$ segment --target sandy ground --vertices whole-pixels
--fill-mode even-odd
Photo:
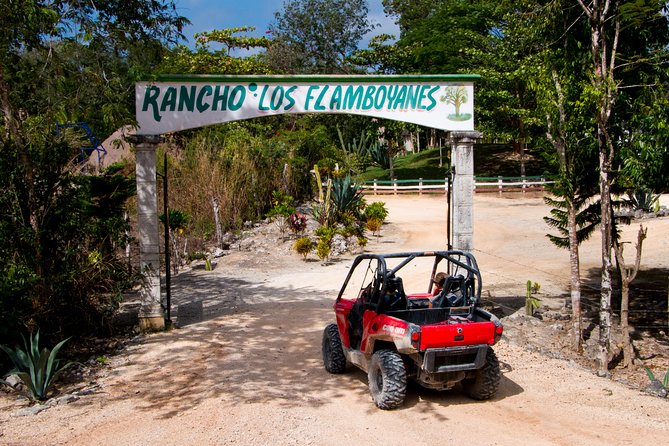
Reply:
[[[324,326],[333,321],[332,304],[352,256],[325,265],[313,258],[306,262],[280,244],[266,252],[232,252],[219,260],[213,273],[195,267],[174,278],[173,300],[180,328],[139,338],[113,357],[96,378],[98,391],[68,404],[62,404],[34,415],[17,416],[27,404],[11,395],[0,393],[0,445],[182,445],[186,444],[301,445],[429,445],[455,443],[479,445],[628,445],[665,444],[669,434],[669,401],[644,394],[609,379],[601,378],[572,362],[551,358],[526,349],[506,336],[495,348],[504,371],[499,393],[489,402],[474,402],[457,390],[437,392],[411,385],[404,408],[393,411],[377,410],[368,393],[366,375],[352,368],[346,375],[329,375],[322,367],[320,341]],[[559,306],[568,284],[568,256],[543,237],[549,230],[542,221],[548,210],[540,198],[502,198],[478,195],[475,202],[475,254],[482,270],[484,288],[492,300],[524,295],[526,279],[541,283],[544,303]],[[367,201],[384,200],[391,212],[379,238],[370,240],[367,251],[386,252],[444,248],[446,203],[444,197],[369,197]],[[644,221],[649,229],[642,267],[669,269],[669,218]],[[582,249],[582,271],[598,270],[599,239],[595,236]],[[638,224],[625,228],[624,238],[634,240]]]

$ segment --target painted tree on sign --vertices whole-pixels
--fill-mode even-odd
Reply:
[[[454,105],[455,109],[455,116],[460,118],[460,109],[463,104],[467,103],[468,99],[467,89],[463,86],[458,86],[456,87],[446,87],[445,90],[444,95],[441,96],[440,100],[448,104]]]

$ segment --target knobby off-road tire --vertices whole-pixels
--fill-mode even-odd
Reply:
[[[368,372],[368,383],[371,395],[374,402],[379,408],[386,410],[394,409],[401,406],[405,399],[407,384],[407,379],[405,367],[402,358],[397,352],[388,350],[379,350],[372,356]]]
[[[324,367],[329,373],[336,374],[344,373],[346,366],[346,358],[344,354],[337,326],[336,324],[329,324],[324,331],[322,341],[322,351]]]
[[[494,396],[498,389],[501,375],[499,362],[491,346],[487,351],[485,365],[480,369],[476,371],[475,377],[466,379],[462,381],[462,386],[466,394],[470,397],[477,400],[485,400]]]

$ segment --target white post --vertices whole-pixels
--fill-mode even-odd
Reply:
[[[136,157],[136,176],[140,257],[140,271],[143,277],[143,282],[140,294],[139,326],[141,331],[153,331],[165,329],[165,314],[161,299],[160,270],[160,240],[158,226],[156,183],[156,150],[161,138],[157,136],[134,135],[128,138],[135,145]]]
[[[452,217],[453,221],[453,249],[467,251],[473,250],[473,201],[475,184],[474,179],[474,158],[473,149],[475,141],[481,138],[481,133],[474,131],[458,131],[450,134],[452,164],[455,168],[453,183]]]

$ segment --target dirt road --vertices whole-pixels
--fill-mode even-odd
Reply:
[[[628,445],[665,444],[669,434],[669,401],[651,397],[607,379],[600,378],[572,362],[554,359],[527,350],[507,338],[495,347],[504,372],[499,393],[492,401],[474,402],[458,391],[434,392],[411,386],[403,409],[381,412],[373,405],[367,389],[366,375],[351,368],[347,375],[329,375],[321,366],[320,341],[323,327],[332,320],[331,304],[350,263],[350,257],[324,266],[314,258],[306,262],[279,245],[257,252],[233,252],[220,259],[213,273],[196,268],[176,276],[173,297],[183,328],[140,338],[110,360],[96,379],[100,387],[92,394],[33,415],[19,416],[26,403],[0,393],[0,445],[182,445],[186,444],[299,445],[427,445],[456,443],[479,445]],[[553,247],[543,235],[548,231],[542,220],[548,209],[538,198],[512,200],[477,196],[475,204],[475,253],[482,269],[484,289],[493,297],[523,295],[526,279],[540,282],[545,296],[565,294],[568,281],[568,254]],[[384,198],[391,213],[379,239],[371,240],[366,250],[382,252],[443,248],[445,244],[445,199],[416,197],[410,198]],[[667,269],[669,219],[648,221],[649,235],[643,265]],[[583,249],[583,271],[597,268],[599,244],[595,236]],[[637,229],[633,225],[624,235],[632,240]],[[559,298],[545,300],[559,306]]]

